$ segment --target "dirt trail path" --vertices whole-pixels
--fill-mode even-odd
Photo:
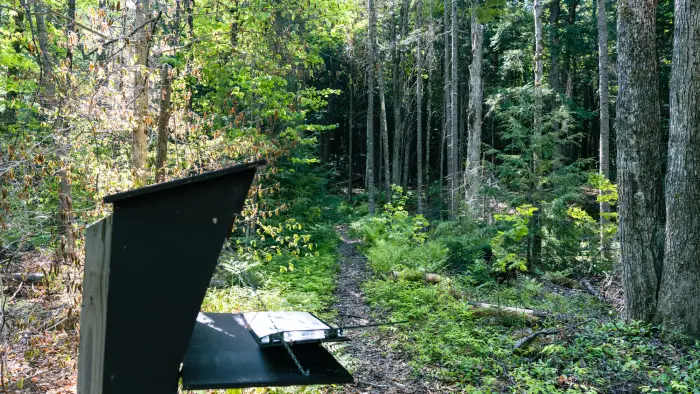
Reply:
[[[349,354],[353,360],[348,366],[355,378],[355,384],[346,386],[341,392],[346,393],[429,393],[428,389],[420,379],[416,379],[406,357],[391,349],[388,345],[389,340],[375,328],[360,330],[353,330],[346,332],[351,339],[342,352]],[[360,285],[370,277],[365,256],[355,249],[359,241],[350,239],[346,227],[336,228],[343,242],[339,245],[340,269],[337,276],[336,303],[333,307],[339,312],[338,323],[344,326],[369,324],[376,321],[372,318],[370,307],[366,303]]]

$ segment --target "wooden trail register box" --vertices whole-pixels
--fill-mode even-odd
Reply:
[[[293,350],[300,363],[311,371],[308,375],[302,374],[284,347],[263,348],[259,346],[238,314],[200,313],[200,308],[223,245],[230,233],[235,215],[240,213],[257,169],[266,163],[254,162],[104,197],[104,201],[114,205],[113,214],[89,226],[86,231],[85,262],[78,367],[78,394],[177,394],[180,379],[184,389],[202,389],[342,383],[352,382],[352,376],[319,344],[294,345]]]

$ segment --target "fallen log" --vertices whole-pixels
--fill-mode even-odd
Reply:
[[[423,273],[419,271],[415,270],[405,270],[403,271],[391,271],[389,274],[389,278],[394,281],[403,280],[415,282],[424,281],[430,284],[435,284],[440,283],[443,279],[441,275],[433,273]]]
[[[589,281],[585,279],[581,279],[580,282],[586,290],[594,296],[594,297],[603,302],[607,301],[604,296],[602,296],[598,290],[594,287],[592,285]]]
[[[13,273],[9,275],[9,279],[18,282],[33,283],[37,283],[42,282],[44,278],[44,274],[40,273],[29,273],[31,274],[23,273]]]
[[[450,294],[457,299],[463,300],[470,306],[476,308],[475,312],[478,314],[494,314],[507,315],[515,317],[519,317],[534,321],[544,318],[550,318],[560,320],[575,320],[577,317],[569,314],[563,314],[546,311],[524,308],[491,304],[473,301],[468,299],[461,293],[453,289],[450,290]]]

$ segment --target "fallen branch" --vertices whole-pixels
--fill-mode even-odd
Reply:
[[[600,293],[595,287],[593,287],[591,283],[586,279],[581,279],[580,282],[586,289],[590,293],[596,298],[602,302],[606,302],[607,300]]]
[[[536,338],[541,335],[550,335],[557,334],[564,329],[549,329],[547,330],[541,330],[533,333],[527,336],[522,338],[515,343],[512,350],[516,350],[524,346],[529,343]]]
[[[591,320],[587,320],[576,324],[569,325],[563,328],[553,329],[540,330],[518,340],[513,346],[513,350],[516,350],[524,346],[529,343],[536,338],[541,335],[552,335],[556,334],[576,328],[584,324],[589,322]]]

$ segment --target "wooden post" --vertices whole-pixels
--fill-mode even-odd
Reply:
[[[83,286],[83,300],[80,321],[80,333],[78,367],[78,394],[101,394],[103,390],[103,380],[106,322],[109,268],[111,249],[112,227],[112,217],[111,215],[91,225],[86,229],[85,258]]]

